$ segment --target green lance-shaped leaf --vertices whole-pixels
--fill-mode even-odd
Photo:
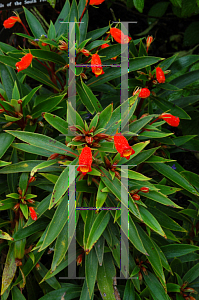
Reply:
[[[9,162],[1,161],[0,159],[0,167],[3,167],[11,164],[13,162]]]
[[[183,278],[183,282],[187,282],[190,283],[196,279],[199,275],[199,263],[198,263],[195,265],[190,269],[189,270],[184,276]]]
[[[93,300],[94,296],[94,291],[90,297],[88,287],[86,280],[84,280],[84,283],[82,288],[81,295],[79,300]]]
[[[74,125],[78,125],[83,128],[85,127],[84,123],[81,117],[75,109],[74,111],[74,109],[70,103],[68,101],[67,106],[67,119],[69,126]]]
[[[160,203],[164,205],[173,207],[178,208],[183,208],[181,207],[176,204],[166,196],[160,192],[158,191],[151,190],[150,192],[150,189],[148,193],[139,192],[140,196],[143,196],[152,200]]]
[[[161,248],[163,252],[167,258],[168,259],[176,257],[180,257],[181,256],[192,252],[197,251],[199,250],[199,247],[194,245],[184,244],[171,244],[169,245],[161,246]]]
[[[2,278],[2,284],[1,291],[1,295],[5,292],[11,283],[13,279],[16,272],[17,267],[15,262],[14,249],[14,243],[13,243],[11,244],[10,244],[6,259],[6,261],[4,267]]]
[[[175,116],[177,116],[181,119],[191,119],[189,115],[181,108],[171,102],[166,101],[161,98],[155,98],[154,96],[153,100],[154,104],[155,102],[159,108],[164,112],[166,111],[170,113]]]
[[[112,178],[110,174],[105,168],[101,167],[100,168],[102,175],[101,179],[103,182],[118,199],[122,202],[121,191],[121,181],[117,178],[115,177],[112,181]],[[142,220],[139,211],[135,205],[136,204],[132,201],[129,201],[129,208],[132,213],[139,219]],[[123,193],[128,193],[128,192],[123,185],[122,190]]]
[[[90,102],[94,108],[94,111],[99,112],[101,112],[103,109],[100,103],[96,97],[93,93],[91,89],[82,81],[84,80],[81,80],[82,87],[87,98]]]
[[[113,109],[113,105],[111,104],[105,108],[101,113],[100,111],[98,122],[96,129],[96,130],[100,128],[104,128],[104,127],[109,121],[111,117]]]
[[[31,100],[34,95],[37,91],[39,89],[43,86],[41,85],[37,87],[36,87],[33,89],[31,89],[33,90],[21,99],[23,101],[22,104],[22,108],[24,108]]]
[[[33,168],[30,174],[30,177],[34,176],[34,174],[42,169],[43,169],[57,163],[57,160],[50,160],[43,162],[39,164]]]
[[[43,28],[42,26],[36,17],[28,10],[24,7],[23,6],[27,22],[35,38],[40,38],[41,35],[45,35],[46,33]]]
[[[14,240],[8,233],[4,232],[1,230],[0,231],[0,237],[1,239],[10,240]]]
[[[14,143],[13,142],[12,147],[22,151],[25,152],[36,154],[42,156],[48,157],[54,153],[55,152],[51,152],[44,149],[39,148],[35,146],[30,145],[23,143]]]
[[[15,138],[7,133],[1,133],[0,136],[0,146],[1,144],[0,151],[0,158],[1,158],[12,143],[14,139]]]
[[[68,220],[68,195],[64,196],[55,213],[52,220],[51,220],[47,233],[39,251],[40,252],[52,243],[59,234],[63,228],[65,224]]]
[[[102,234],[108,223],[110,218],[110,213],[107,211],[101,211],[97,216],[97,218],[95,219],[90,231],[87,241],[86,248],[86,250],[91,250],[93,246]]]
[[[57,238],[54,251],[53,259],[51,267],[51,269],[53,272],[62,261],[68,249],[69,244],[68,243],[68,222],[66,222],[63,228]],[[74,229],[75,231],[75,228]]]
[[[50,151],[54,151],[54,153],[57,153],[74,157],[77,157],[78,155],[77,151],[75,151],[67,147],[63,144],[58,141],[44,135],[35,133],[27,132],[13,131],[9,130],[7,132],[23,141],[40,148],[45,149]]]
[[[169,229],[173,231],[176,231],[187,232],[187,230],[183,228],[176,222],[171,218],[168,216],[162,211],[154,207],[149,207],[146,209],[151,212],[160,224],[163,227]]]
[[[166,238],[166,236],[160,225],[153,215],[145,208],[142,206],[140,206],[139,209],[140,213],[144,223],[157,233],[161,235],[165,238]]]
[[[95,244],[94,246],[95,248],[96,253],[98,260],[100,266],[102,266],[104,252],[104,248],[105,240],[103,236],[101,236]]]
[[[52,97],[47,98],[45,101],[43,101],[34,107],[33,111],[32,112],[32,116],[33,118],[37,118],[42,115],[43,112],[47,112],[51,110],[57,106],[61,101],[64,98],[65,94],[61,95],[60,95]]]
[[[149,122],[151,121],[153,117],[157,116],[159,115],[150,115],[148,116],[147,116],[137,120],[137,121],[134,122],[129,125],[129,131],[132,132],[136,133],[141,129]]]
[[[128,280],[126,281],[126,285],[125,287],[123,300],[135,300],[136,298],[135,299],[135,294],[134,287],[131,281],[132,280]],[[138,273],[138,271],[136,274],[132,275],[132,277]]]
[[[52,291],[46,294],[37,300],[49,300],[60,299],[64,297],[66,299],[65,295],[67,295],[67,300],[76,299],[78,298],[79,299],[81,293],[82,287],[78,285],[76,285],[69,283],[64,283],[61,285],[65,286],[61,288],[54,291]]]
[[[105,188],[105,185],[101,179],[100,181],[97,194],[96,199],[96,206],[97,208],[101,208],[103,205],[107,197],[108,193],[100,191],[104,188]]]
[[[12,295],[12,300],[26,300],[26,299],[18,288],[19,287],[14,286],[11,291]]]
[[[113,285],[113,279],[112,279],[115,275],[116,274],[115,267],[113,263],[111,254],[109,253],[105,253],[104,256],[103,265],[98,267],[97,280],[97,284],[101,294],[103,300],[115,300]]]
[[[69,166],[67,166],[63,172],[61,174],[56,182],[55,186],[54,187],[50,203],[49,209],[53,207],[52,206],[58,202],[59,200],[65,193],[68,190],[69,186],[68,181],[70,174],[68,174],[69,172]],[[77,164],[78,158],[77,158],[69,165],[74,165],[73,169],[74,167],[75,169],[75,164]],[[78,174],[74,168],[75,176],[75,178]]]
[[[134,222],[133,221],[130,215],[129,214],[129,239],[136,249],[142,253],[146,255],[149,255],[146,250],[140,237],[137,229]],[[114,203],[112,201],[112,195],[109,195],[106,202],[109,207],[114,207]],[[121,222],[119,217],[116,221],[121,228]],[[114,213],[115,212],[111,211],[112,216],[114,217]],[[128,229],[126,229],[126,233],[127,231]],[[127,224],[128,226],[128,223]]]
[[[178,185],[182,187],[191,193],[197,196],[199,196],[199,194],[189,182],[182,176],[176,171],[174,170],[169,166],[165,164],[151,164],[152,167],[160,173],[162,174],[170,180],[174,182]]]
[[[93,248],[85,258],[85,268],[86,280],[89,292],[90,297],[90,299],[94,291],[94,288],[97,275],[98,265],[98,261],[96,253],[94,248]]]
[[[52,126],[63,134],[68,134],[68,123],[64,120],[58,116],[48,113],[44,113],[43,116],[46,121]]]
[[[152,295],[154,300],[168,300],[166,293],[164,289],[158,280],[155,275],[150,272],[148,272],[148,275],[143,274],[144,278],[144,280],[150,291],[151,295]]]
[[[61,288],[61,285],[60,284],[54,276],[52,277],[51,278],[46,280],[46,281],[53,289],[57,289]],[[47,272],[48,270],[40,261],[39,263],[40,267],[39,270],[36,271],[41,275],[42,279],[43,278]]]
[[[149,255],[147,257],[150,262],[152,267],[161,280],[161,282],[165,284],[165,278],[161,261],[160,256],[152,240],[139,225],[135,223],[137,229],[141,239],[144,246],[144,247]]]

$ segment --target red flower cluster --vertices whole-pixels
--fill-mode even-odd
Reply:
[[[127,35],[124,35],[124,34],[120,29],[116,28],[111,28],[110,30],[110,34],[111,34],[115,41],[121,44],[125,44],[129,43],[132,38]]]
[[[31,64],[33,57],[34,56],[30,53],[27,54],[23,57],[22,57],[21,61],[20,61],[15,64],[16,68],[18,71],[18,72],[23,70],[27,68],[29,68],[27,67]]]
[[[168,113],[162,113],[159,117],[159,119],[163,119],[165,121],[171,126],[175,127],[179,126],[180,121],[179,117],[174,116]]]
[[[160,83],[164,83],[165,81],[165,76],[163,70],[159,67],[157,67],[156,70],[156,77],[158,82]]]
[[[118,133],[118,129],[116,133],[114,136],[114,144],[116,149],[120,154],[121,157],[126,157],[124,158],[129,159],[131,155],[135,153],[135,152],[131,146],[129,144],[126,138],[120,133]]]
[[[17,16],[13,16],[4,21],[3,26],[7,29],[12,28],[15,24],[17,22],[22,23],[21,19]]]
[[[91,167],[92,161],[92,155],[91,148],[87,146],[85,146],[82,150],[82,151],[79,157],[79,165],[77,169],[77,171],[81,171],[84,176],[85,174],[86,176],[87,172],[91,172],[92,171]]]
[[[101,64],[101,60],[98,54],[93,54],[92,56],[91,63],[91,67],[92,71],[95,75],[97,77],[100,75],[104,74],[104,72]]]

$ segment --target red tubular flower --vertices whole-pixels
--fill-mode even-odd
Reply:
[[[159,117],[159,119],[163,119],[165,121],[171,126],[175,127],[179,126],[180,121],[179,117],[174,116],[168,113],[162,113]]]
[[[150,90],[147,88],[142,88],[139,94],[139,97],[142,98],[146,98],[150,96]]]
[[[92,71],[95,75],[97,77],[100,75],[104,74],[104,72],[101,65],[101,60],[98,54],[93,54],[92,56],[91,63],[91,67]]]
[[[148,54],[148,50],[150,46],[153,41],[153,37],[152,36],[148,36],[147,38],[146,45],[147,49],[146,50]]]
[[[84,176],[85,174],[86,176],[87,172],[91,172],[92,171],[91,167],[92,161],[92,155],[91,148],[86,146],[82,149],[82,151],[79,158],[79,165],[77,169],[77,171],[81,171]]]
[[[30,215],[32,219],[32,220],[36,221],[37,219],[37,215],[34,208],[33,207],[29,207]]]
[[[110,33],[116,42],[123,44],[125,44],[129,43],[132,38],[127,35],[124,35],[124,34],[120,29],[116,28],[111,28],[110,31]]]
[[[42,46],[47,46],[49,44],[42,42]]]
[[[118,129],[116,133],[114,136],[114,144],[116,149],[120,154],[121,157],[126,157],[124,158],[129,159],[131,155],[135,153],[135,152],[131,146],[129,144],[126,138],[120,133],[118,133]]]
[[[17,16],[13,16],[4,21],[3,26],[7,29],[12,28],[15,24],[17,22],[21,23],[22,22],[20,18]]]
[[[165,76],[163,70],[159,67],[157,67],[156,70],[156,77],[158,82],[160,83],[164,83],[165,81]]]
[[[99,5],[105,1],[106,0],[90,0],[89,3],[89,5]],[[86,6],[88,2],[88,0],[86,2]]]
[[[27,54],[23,57],[22,57],[21,61],[20,61],[15,64],[16,68],[18,71],[18,72],[23,70],[27,68],[29,68],[27,67],[31,64],[33,57],[34,56],[30,53]]]

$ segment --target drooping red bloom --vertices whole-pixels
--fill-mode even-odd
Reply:
[[[12,28],[15,24],[17,22],[21,23],[22,22],[20,18],[17,16],[13,16],[11,17],[10,17],[6,20],[4,21],[3,26],[7,29]]]
[[[156,70],[156,77],[158,82],[160,83],[164,83],[165,81],[165,76],[163,70],[159,67],[157,67]]]
[[[120,133],[118,133],[118,129],[116,133],[114,136],[114,144],[116,149],[120,154],[121,157],[126,157],[124,158],[129,159],[131,155],[135,153],[135,152],[131,146],[129,144],[126,138]]]
[[[76,262],[77,260],[77,265],[80,265],[82,262],[83,257],[84,253],[82,253],[78,256]]]
[[[106,0],[90,0],[89,3],[89,5],[99,5]],[[86,2],[87,5],[88,1],[88,0]]]
[[[37,219],[37,215],[34,208],[33,207],[29,207],[30,215],[32,219],[32,220],[36,221]]]
[[[147,38],[146,45],[147,49],[146,50],[148,54],[148,50],[150,46],[153,41],[153,37],[152,36],[148,36]]]
[[[159,117],[159,119],[163,119],[165,121],[171,126],[175,127],[179,126],[180,121],[179,117],[174,116],[168,113],[162,113]]]
[[[98,54],[93,54],[92,56],[91,63],[91,67],[92,71],[95,75],[97,77],[100,75],[104,74],[104,72],[101,64],[101,60]]]
[[[106,42],[106,44],[101,45],[101,49],[103,49],[109,47],[110,45],[109,46]],[[115,60],[117,59],[117,56],[114,57],[110,59]]]
[[[127,35],[124,35],[124,34],[120,29],[116,28],[111,28],[110,31],[110,33],[116,42],[123,44],[125,44],[129,43],[132,38]]]
[[[142,88],[139,94],[139,97],[142,98],[146,98],[150,96],[150,90],[147,88]]]
[[[27,54],[23,57],[22,57],[21,61],[20,61],[15,64],[16,68],[18,71],[18,72],[23,70],[27,68],[29,68],[27,67],[31,64],[33,57],[34,56],[30,53]]]
[[[81,171],[84,176],[85,174],[86,176],[87,172],[91,172],[92,171],[91,167],[92,161],[92,155],[91,148],[86,146],[82,149],[82,151],[79,158],[79,165],[77,169],[77,171]]]

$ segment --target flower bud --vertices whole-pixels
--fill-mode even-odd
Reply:
[[[0,113],[6,112],[5,111],[5,109],[0,109]]]
[[[141,282],[142,278],[142,274],[139,270],[138,276],[139,274],[139,279]]]
[[[140,199],[140,195],[136,194],[135,193],[132,197],[135,201],[139,201]]]
[[[84,55],[88,57],[89,56],[92,54],[87,50],[85,49],[81,49],[80,52],[84,54]]]
[[[30,203],[34,203],[36,202],[32,199],[31,199],[26,200]]]
[[[22,194],[22,189],[21,191],[20,187],[18,187],[18,192],[21,196]]]
[[[82,136],[77,136],[73,138],[72,141],[79,141],[83,139],[83,140],[86,139]]]
[[[85,74],[86,73],[82,73],[80,74],[81,78],[85,79],[89,79],[88,78]]]
[[[40,264],[38,262],[35,266],[37,270],[40,270]]]
[[[94,147],[101,147],[101,145],[99,143],[95,142],[93,142],[92,145]]]
[[[14,206],[13,210],[17,211],[19,208],[20,204],[18,203]]]
[[[78,256],[76,262],[77,260],[77,265],[80,265],[82,262],[83,254],[85,253],[83,253]]]
[[[49,160],[57,158],[59,155],[58,153],[56,153],[52,154],[49,158]]]
[[[91,144],[93,141],[93,137],[87,136],[86,135],[85,139],[88,144]]]
[[[10,122],[6,123],[6,124],[2,126],[2,128],[6,128],[12,125],[14,122]]]
[[[27,115],[26,118],[29,119],[33,119],[31,115]]]
[[[38,122],[39,126],[44,127],[44,123],[41,121]]]
[[[148,54],[148,50],[150,46],[153,41],[153,37],[152,36],[148,36],[147,39],[146,44],[147,50],[146,50]]]
[[[21,118],[23,117],[23,114],[19,112],[18,113],[18,117]]]
[[[18,104],[22,104],[23,101],[20,99],[16,102],[18,102]]]
[[[149,192],[149,188],[147,187],[141,187],[139,191],[143,192],[144,193],[148,193]]]

